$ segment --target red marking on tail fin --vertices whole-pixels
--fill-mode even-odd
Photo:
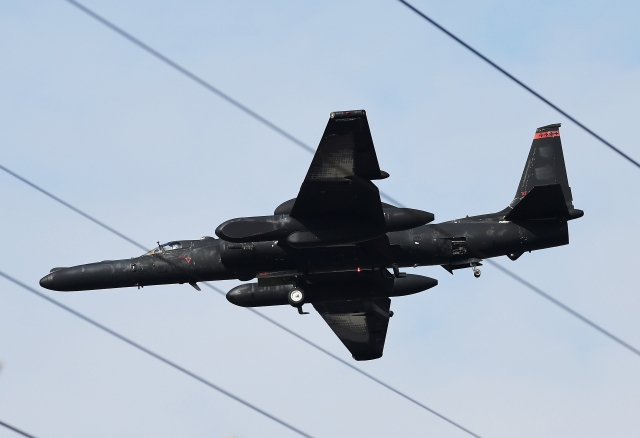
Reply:
[[[547,131],[543,132],[539,132],[534,135],[534,140],[539,139],[557,137],[561,136],[560,135],[559,131]]]

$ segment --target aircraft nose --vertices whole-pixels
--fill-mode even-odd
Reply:
[[[64,286],[67,286],[67,276],[64,272],[69,270],[69,268],[53,268],[50,273],[42,278],[39,283],[41,287],[51,290],[62,291],[66,290]]]
[[[48,289],[53,290],[53,283],[54,283],[52,274],[48,274],[41,279],[39,283],[41,287]]]
[[[130,270],[131,264],[130,260],[120,260],[118,261],[106,261],[70,267],[53,268],[48,275],[44,276],[40,281],[40,285],[44,288],[56,291],[79,291],[133,286],[137,281],[130,275]]]

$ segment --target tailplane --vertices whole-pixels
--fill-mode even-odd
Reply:
[[[568,181],[559,130],[561,124],[552,124],[537,129],[521,179],[517,192],[504,219],[509,220],[534,220],[557,219],[571,220],[582,216],[583,212],[573,207],[571,190]]]

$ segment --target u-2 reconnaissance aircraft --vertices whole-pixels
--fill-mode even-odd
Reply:
[[[573,208],[559,132],[560,123],[537,128],[515,198],[500,212],[433,224],[434,215],[428,212],[395,206],[381,202],[379,191],[372,181],[389,177],[379,166],[365,111],[331,112],[328,123],[297,197],[278,205],[273,215],[232,219],[218,226],[214,233],[220,238],[204,237],[199,240],[180,240],[163,244],[139,257],[54,269],[39,281],[43,288],[60,291],[74,291],[181,283],[187,283],[199,290],[197,282],[233,279],[248,281],[257,277],[257,282],[243,284],[228,291],[227,300],[243,307],[291,305],[304,315],[303,304],[312,304],[356,360],[372,360],[382,356],[389,320],[393,315],[390,298],[414,294],[436,286],[437,279],[400,272],[400,268],[441,264],[448,272],[469,267],[478,278],[482,259],[506,255],[514,262],[525,252],[569,244],[567,221],[583,216],[583,211]]]

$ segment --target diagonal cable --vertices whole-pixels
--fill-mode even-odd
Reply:
[[[64,0],[75,7],[171,67],[189,78],[274,131],[308,152],[314,153],[314,149],[278,126],[220,90],[208,82],[151,47],[98,14],[75,0]],[[565,117],[606,146],[636,166],[640,168],[640,163],[609,142],[572,116],[547,99],[464,41],[406,1],[398,0],[403,4],[447,35],[527,91]],[[394,199],[381,192],[381,195],[393,203]]]
[[[632,158],[624,152],[603,138],[585,125],[534,90],[530,87],[501,67],[484,55],[431,18],[404,0],[397,0],[441,31],[488,64],[531,94],[568,119],[590,135],[640,169],[640,163]]]
[[[640,356],[640,350],[634,347],[592,321],[551,296],[540,289],[504,267],[498,263],[490,259],[484,260],[495,267],[503,273],[526,287],[555,305],[593,328],[620,345],[637,355]]]
[[[335,355],[283,325],[268,317],[255,309],[248,308],[248,310],[304,342],[347,366],[397,394],[433,414],[475,437],[480,436],[470,431],[459,424],[414,399],[401,391],[373,376],[363,371],[351,364]],[[5,167],[0,164],[0,168],[16,178],[34,188],[57,202],[88,219],[107,230],[131,243],[146,252],[148,249],[141,244],[105,224],[79,209],[66,202],[23,177]],[[226,294],[222,290],[206,282],[201,282],[206,286],[214,290],[225,297]],[[52,301],[47,295],[34,292],[43,298]],[[21,283],[16,283],[27,288]]]
[[[380,385],[433,414],[445,421],[474,437],[480,438],[478,435],[456,422],[432,409],[381,380],[355,366],[292,330],[283,325],[259,311],[252,308],[246,308],[251,312],[262,318],[321,352],[327,355]],[[226,297],[226,293],[215,286],[205,282],[203,284]]]
[[[34,436],[27,433],[21,430],[2,421],[0,421],[0,425],[18,434],[28,438],[35,438]]]
[[[136,246],[146,252],[148,250],[144,246],[132,239],[81,210],[77,208],[56,196],[41,187],[26,179],[0,164],[0,169],[52,199],[91,221],[110,232]]]
[[[150,54],[208,90],[269,128],[309,152],[313,153],[314,149],[268,120],[212,85],[203,79],[162,54],[132,35],[80,3],[74,0],[64,0],[75,7]]]
[[[175,369],[204,384],[251,409],[291,430],[304,437],[311,437],[311,436],[297,428],[273,415],[268,413],[247,401],[239,397],[206,379],[194,373],[145,347],[140,344],[88,317],[81,313],[42,293],[9,275],[0,271],[1,276],[19,286],[39,297],[53,304],[92,325],[124,342]]]
[[[309,153],[314,154],[316,150],[267,119],[214,86],[186,68],[180,65],[108,20],[75,0],[64,0],[137,46],[169,66],[200,85],[259,122],[277,133]],[[380,192],[380,195],[392,203],[398,203],[395,199],[384,193]],[[97,223],[95,219],[88,217],[91,220]],[[98,224],[104,227],[104,224]]]

